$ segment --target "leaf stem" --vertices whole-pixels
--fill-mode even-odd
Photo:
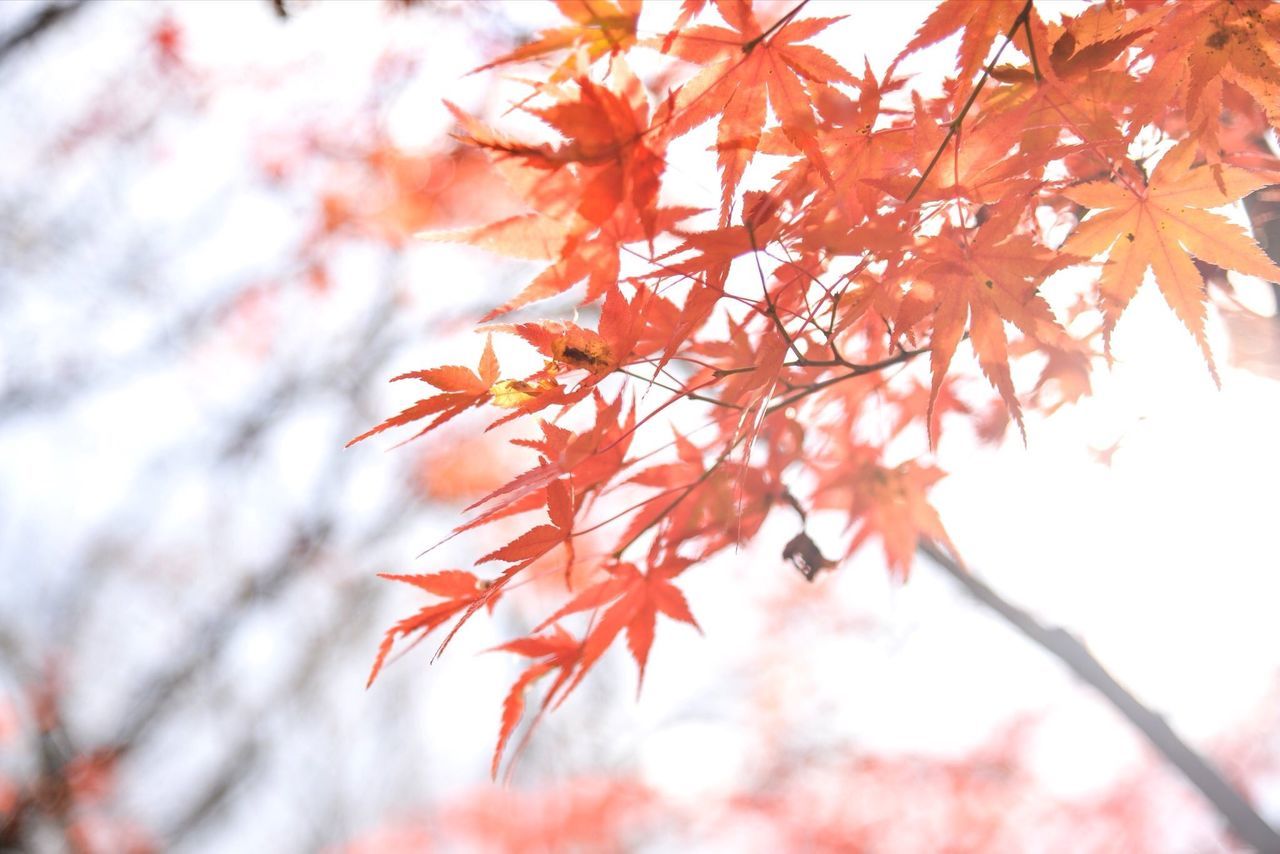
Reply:
[[[741,410],[741,406],[689,391],[673,387],[654,379],[644,377],[622,368],[618,372],[634,379],[657,387],[688,399],[707,403],[722,407]]]
[[[795,402],[842,381],[882,370],[888,367],[907,362],[923,353],[928,352],[929,347],[913,350],[903,350],[894,356],[872,363],[861,365],[854,365],[848,372],[811,384],[795,394],[774,403],[765,411],[767,415],[784,408]]]

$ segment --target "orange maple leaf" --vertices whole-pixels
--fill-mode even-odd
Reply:
[[[857,85],[857,80],[829,55],[815,47],[800,44],[842,18],[782,19],[786,22],[764,31],[757,20],[749,0],[717,0],[717,9],[732,29],[709,25],[693,26],[668,40],[670,53],[703,69],[676,93],[672,117],[666,131],[675,137],[719,115],[716,148],[722,176],[722,227],[728,225],[730,207],[740,180],[758,149],[768,107],[772,107],[787,138],[831,181],[817,137],[818,130],[805,81]]]
[[[543,31],[533,40],[488,63],[476,68],[472,73],[488,70],[504,64],[527,61],[566,49],[575,49],[582,52],[584,62],[578,62],[578,55],[572,55],[550,73],[548,81],[558,82],[571,78],[592,62],[606,55],[626,51],[636,41],[636,28],[641,9],[641,0],[556,0],[556,4],[563,15],[571,20],[572,24]]]
[[[598,332],[567,321],[549,321],[522,323],[511,327],[497,327],[516,334],[553,362],[548,370],[554,372],[562,370],[586,370],[591,376],[578,388],[588,388],[629,361],[645,320],[645,308],[653,294],[641,286],[631,300],[627,300],[615,282],[608,290],[601,310]]]
[[[1124,184],[1096,181],[1064,189],[1064,196],[1094,211],[1062,247],[1064,253],[1087,257],[1108,255],[1099,281],[1107,337],[1140,285],[1149,267],[1165,299],[1198,342],[1216,383],[1219,379],[1204,331],[1206,291],[1204,281],[1191,256],[1223,268],[1280,282],[1280,270],[1242,229],[1207,209],[1228,204],[1270,183],[1264,178],[1237,167],[1221,164],[1190,169],[1196,150],[1193,140],[1186,140],[1163,155],[1146,186],[1131,180]]]
[[[945,375],[968,322],[969,336],[983,372],[998,391],[1008,409],[1022,430],[1021,409],[1012,384],[1004,322],[1009,321],[1027,336],[1046,343],[1065,344],[1066,340],[1047,303],[1035,291],[1049,273],[1073,260],[1037,245],[1030,235],[1011,233],[1018,220],[1009,209],[995,213],[970,239],[963,231],[949,227],[923,250],[913,267],[916,278],[898,313],[899,324],[907,328],[915,324],[928,307],[933,310],[933,330],[930,347],[932,386],[926,420],[932,446],[937,442],[934,408]]]
[[[505,749],[524,712],[525,705],[524,692],[536,681],[553,670],[559,670],[560,674],[544,696],[542,706],[544,711],[577,669],[583,650],[583,644],[557,626],[551,634],[521,638],[496,647],[495,651],[513,652],[528,658],[541,659],[530,666],[519,676],[504,699],[500,730],[491,765],[491,774],[495,779]]]
[[[553,261],[513,298],[486,315],[486,320],[563,292],[586,278],[588,291],[583,304],[595,301],[619,280],[621,245],[652,238],[696,210],[658,207],[658,195],[665,166],[665,138],[650,131],[647,89],[620,59],[612,64],[607,87],[582,76],[564,88],[575,97],[560,97],[551,106],[523,108],[562,135],[564,144],[531,143],[508,137],[449,104],[464,133],[461,138],[488,151],[514,189],[526,196],[536,213],[519,215],[489,226],[427,236],[434,240],[462,241],[513,256]]]
[[[658,612],[699,629],[683,593],[670,581],[692,562],[686,559],[672,558],[642,574],[633,563],[621,563],[609,568],[612,576],[584,590],[540,625],[535,631],[539,631],[569,615],[610,605],[602,616],[596,621],[584,639],[578,674],[570,690],[605,651],[621,631],[626,630],[629,650],[640,668],[639,682],[642,686]]]
[[[409,424],[432,415],[437,416],[416,434],[405,441],[416,439],[470,408],[489,403],[501,408],[516,410],[516,414],[565,399],[556,393],[563,391],[553,378],[536,374],[529,380],[499,379],[500,368],[489,337],[476,372],[461,366],[450,365],[405,373],[392,378],[392,382],[407,379],[422,380],[442,392],[420,401],[348,442],[348,447],[393,427]]]
[[[348,447],[393,427],[405,425],[436,414],[434,419],[411,439],[421,436],[468,409],[483,404],[491,398],[490,389],[499,378],[499,365],[489,338],[482,354],[477,373],[468,368],[453,365],[405,373],[392,378],[392,382],[408,379],[424,381],[442,393],[423,399],[348,442]]]
[[[939,468],[912,461],[890,468],[881,464],[879,449],[859,444],[845,432],[833,430],[832,465],[823,471],[814,494],[815,507],[837,509],[847,516],[849,527],[857,526],[857,530],[845,551],[845,558],[851,557],[869,536],[878,535],[882,540],[890,571],[906,580],[920,540],[931,539],[944,543],[953,554],[957,553],[936,511],[927,501],[926,492],[945,475]]]
[[[1023,0],[984,0],[978,3],[971,0],[946,0],[932,12],[900,55],[899,60],[915,51],[936,43],[963,29],[959,53],[958,74],[961,80],[969,81],[985,61],[992,44],[1009,30],[1026,4]]]
[[[1280,128],[1280,55],[1274,48],[1280,37],[1280,6],[1268,0],[1235,0],[1229,3],[1176,3],[1150,11],[1154,32],[1145,52],[1155,60],[1148,79],[1156,95],[1149,101],[1158,103],[1176,87],[1185,92],[1185,108],[1188,116],[1193,118],[1200,110],[1214,116],[1221,110],[1222,89],[1209,85],[1220,78],[1236,84],[1250,93],[1267,113],[1269,121]]]
[[[1107,162],[1122,155],[1130,140],[1120,127],[1125,104],[1137,99],[1141,86],[1120,66],[1129,45],[1148,31],[1125,19],[1125,10],[1094,7],[1080,17],[1089,20],[1088,35],[1066,31],[1056,35],[1034,15],[1030,19],[1038,44],[1053,44],[1046,58],[1041,55],[1036,68],[997,66],[992,73],[993,79],[1006,85],[996,90],[984,106],[1006,126],[1018,129],[1021,151],[1038,157],[1042,164],[1055,159],[1055,147],[1064,134],[1079,140],[1079,150],[1087,155],[1091,169],[1105,168]],[[1141,125],[1133,122],[1129,133],[1134,133]]]
[[[527,531],[508,544],[480,558],[476,563],[484,563],[496,560],[526,565],[541,557],[571,537],[575,503],[571,485],[565,480],[554,480],[545,487],[546,507],[551,524],[539,525]]]
[[[1009,153],[1022,130],[1020,125],[1006,122],[983,122],[960,138],[954,136],[950,142],[939,124],[925,111],[922,99],[913,93],[915,113],[914,144],[918,170],[923,175],[943,143],[957,147],[947,155],[950,168],[933,170],[924,182],[918,184],[918,178],[905,175],[893,175],[870,183],[882,187],[904,200],[915,189],[914,199],[920,202],[963,197],[979,204],[993,204],[1017,194],[1025,195],[1037,186],[1045,157],[1042,153],[1023,150]]]
[[[410,584],[445,600],[424,607],[415,614],[396,622],[385,634],[368,678],[367,686],[372,685],[379,673],[397,638],[417,633],[420,639],[447,621],[459,612],[486,599],[489,585],[469,572],[458,570],[446,570],[432,574],[402,575],[379,573],[381,578]],[[491,606],[496,601],[491,598],[487,598]]]

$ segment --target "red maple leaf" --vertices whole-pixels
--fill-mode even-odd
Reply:
[[[691,561],[671,558],[643,573],[632,563],[619,563],[609,568],[610,577],[584,590],[543,622],[535,631],[539,631],[571,614],[608,607],[592,625],[583,641],[583,650],[571,689],[612,643],[619,633],[625,629],[629,649],[640,670],[639,680],[642,685],[658,613],[699,628],[681,591],[670,581],[687,568]]]
[[[415,614],[397,622],[386,632],[368,678],[367,685],[372,685],[391,651],[397,638],[417,634],[420,639],[449,620],[456,614],[486,599],[490,585],[469,572],[458,570],[446,570],[437,573],[422,575],[403,575],[380,573],[379,577],[412,585],[444,600],[424,607]],[[488,598],[491,606],[495,600]]]
[[[730,210],[738,184],[758,149],[766,118],[767,106],[771,106],[785,135],[830,181],[830,177],[818,139],[819,131],[806,81],[855,85],[857,80],[824,51],[801,43],[842,18],[794,19],[794,12],[765,30],[755,17],[750,0],[717,0],[716,7],[732,29],[702,24],[681,31],[664,46],[673,55],[702,67],[696,76],[677,92],[665,132],[675,137],[719,115],[716,146],[722,177],[721,226],[728,225]]]

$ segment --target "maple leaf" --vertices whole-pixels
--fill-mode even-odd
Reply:
[[[548,80],[555,83],[569,78],[582,70],[581,66],[588,65],[607,54],[615,54],[625,51],[635,42],[637,24],[641,9],[641,0],[556,0],[556,4],[563,15],[573,21],[572,25],[545,30],[535,39],[486,64],[475,69],[472,74],[505,64],[526,61],[571,48],[582,51],[584,61],[578,62],[578,56],[572,56],[550,73]]]
[[[491,402],[496,406],[503,408],[516,409],[523,407],[554,387],[554,381],[546,378],[531,382],[522,380],[502,380],[495,383],[490,387]]]
[[[955,395],[955,383],[948,377],[942,384],[935,398],[931,386],[922,384],[917,381],[912,383],[908,390],[896,396],[896,402],[900,405],[893,427],[893,433],[898,433],[915,420],[920,412],[929,410],[931,400],[933,409],[934,429],[938,433],[938,426],[948,413],[970,415],[973,411],[969,404]]]
[[[1096,181],[1063,189],[1064,196],[1094,211],[1062,247],[1063,252],[1083,257],[1108,256],[1099,281],[1107,336],[1136,292],[1149,267],[1164,298],[1197,341],[1216,383],[1219,379],[1204,331],[1206,293],[1203,279],[1191,256],[1223,268],[1280,282],[1280,270],[1245,232],[1224,218],[1205,209],[1229,204],[1269,183],[1265,179],[1240,168],[1222,164],[1190,168],[1195,154],[1194,141],[1186,140],[1167,152],[1157,165],[1148,183]]]
[[[725,547],[753,536],[784,489],[776,480],[780,472],[771,468],[752,467],[728,459],[732,449],[764,428],[760,426],[732,440],[716,459],[708,464],[702,450],[676,431],[675,442],[677,461],[650,466],[630,477],[626,483],[661,489],[632,510],[639,510],[619,538],[615,555],[619,555],[645,532],[656,527],[659,532],[658,541],[681,542],[701,541],[697,556],[701,560]],[[744,429],[739,417],[731,420],[734,432]]]
[[[1118,121],[1123,105],[1138,96],[1139,86],[1124,71],[1086,65],[1084,58],[1097,57],[1099,66],[1104,66],[1115,57],[1104,60],[1086,48],[1073,58],[1082,58],[1078,64],[1061,67],[1051,62],[1044,67],[1041,78],[1037,80],[1030,69],[999,67],[992,75],[996,80],[1010,84],[995,92],[986,105],[1006,126],[1016,130],[1020,139],[1020,152],[1034,162],[1046,163],[1061,154],[1055,144],[1066,134],[1079,140],[1078,148],[1087,155],[1093,169],[1105,172],[1110,159],[1122,156],[1130,141]],[[1103,43],[1118,55],[1138,34]],[[1055,46],[1070,40],[1064,35]]]
[[[1082,350],[1040,346],[1036,348],[1047,354],[1047,360],[1039,378],[1031,392],[1032,402],[1048,416],[1067,404],[1074,403],[1092,392],[1090,376],[1090,354]],[[1033,343],[1028,339],[1024,344]]]
[[[478,368],[479,374],[462,366],[446,366],[410,372],[394,377],[392,381],[411,379],[422,381],[438,389],[441,393],[420,401],[348,442],[348,447],[393,427],[402,426],[435,415],[434,419],[411,439],[421,436],[470,408],[481,405],[492,398],[491,389],[498,380],[499,366],[490,337],[486,343]]]
[[[631,301],[627,300],[615,283],[608,290],[601,312],[598,331],[584,328],[573,322],[549,321],[519,324],[508,328],[557,364],[554,370],[579,369],[587,371],[591,376],[579,388],[587,388],[628,362],[644,324],[644,310],[652,293],[641,286]]]
[[[525,567],[538,559],[571,537],[575,505],[571,483],[566,479],[551,481],[543,489],[550,524],[539,525],[525,532],[506,545],[483,556],[476,563],[483,563],[499,560]]]
[[[846,558],[852,555],[868,537],[876,535],[881,538],[890,570],[905,580],[909,572],[919,541],[932,539],[946,544],[953,554],[957,553],[936,511],[927,501],[926,492],[945,475],[939,468],[912,461],[890,468],[881,464],[879,449],[859,443],[846,430],[830,429],[832,440],[813,498],[815,507],[836,509],[846,516],[848,526],[858,528],[845,551]]]
[[[541,213],[525,213],[482,226],[423,233],[416,235],[421,239],[437,242],[451,242],[464,243],[515,258],[533,260],[550,260],[559,257],[570,237],[570,232],[562,220],[554,216]]]
[[[494,651],[508,651],[533,659],[544,659],[534,663],[519,676],[504,699],[499,736],[491,763],[491,775],[496,779],[501,760],[511,736],[523,715],[525,707],[524,693],[533,683],[554,670],[559,670],[560,674],[544,697],[542,706],[544,710],[573,674],[582,656],[583,645],[557,625],[550,634],[521,638],[496,647]]]
[[[1221,112],[1222,90],[1209,84],[1223,78],[1248,91],[1265,111],[1273,125],[1280,127],[1280,54],[1274,49],[1280,37],[1280,6],[1265,0],[1235,0],[1229,3],[1176,3],[1148,12],[1154,32],[1144,50],[1154,61],[1147,79],[1152,96],[1140,113],[1143,120],[1159,102],[1178,89],[1185,93],[1185,111],[1190,118],[1201,112],[1213,117]]]
[[[683,594],[671,581],[692,562],[674,557],[642,573],[633,563],[619,563],[609,568],[610,577],[584,590],[543,622],[535,631],[539,631],[569,615],[610,605],[592,625],[584,640],[578,672],[573,684],[577,683],[612,643],[619,633],[625,629],[629,651],[639,667],[639,681],[642,685],[658,613],[700,629]]]
[[[949,168],[932,170],[923,184],[913,177],[892,176],[872,182],[889,189],[897,198],[904,199],[915,189],[914,199],[921,202],[938,199],[963,198],[981,204],[995,204],[1010,196],[1024,196],[1038,185],[1041,168],[1048,156],[1044,152],[1014,151],[1015,144],[1022,131],[1021,124],[991,121],[983,122],[962,137],[952,137],[955,148]],[[926,113],[922,99],[914,94],[915,116],[914,139],[917,164],[922,175],[946,140],[945,131]]]
[[[945,475],[935,467],[908,461],[892,469],[870,464],[857,471],[852,481],[853,499],[847,510],[851,519],[861,523],[860,530],[851,541],[845,555],[852,554],[866,537],[875,534],[881,537],[890,568],[905,580],[921,539],[933,539],[946,543],[953,553],[957,553],[935,509],[927,502],[926,493],[930,487]]]
[[[483,606],[492,607],[507,585],[518,575],[560,545],[568,543],[572,535],[573,518],[577,505],[570,483],[565,480],[557,480],[546,484],[542,492],[545,497],[547,511],[551,524],[538,525],[518,536],[512,541],[480,558],[477,563],[502,561],[510,564],[498,577],[487,583],[481,596],[467,603],[465,609],[443,640],[435,655],[440,656],[464,624]],[[565,570],[572,561],[571,548]],[[519,509],[534,509],[536,505]]]
[[[606,481],[622,467],[635,425],[634,409],[622,416],[620,398],[608,404],[596,393],[595,398],[597,411],[595,424],[591,429],[575,433],[546,421],[540,423],[542,439],[514,439],[511,444],[532,449],[539,453],[539,465],[519,475],[469,506],[467,511],[485,508],[477,517],[455,529],[454,535],[486,524],[514,513],[537,509],[552,502],[548,494],[549,486],[564,475],[572,474],[575,496],[582,496]]]
[[[981,3],[970,0],[946,0],[935,8],[899,56],[899,60],[911,53],[938,42],[963,29],[959,53],[958,77],[968,82],[983,64],[992,45],[998,38],[1010,30],[1026,3],[1022,0],[985,0]]]
[[[1011,233],[1017,221],[1011,206],[993,214],[970,241],[949,227],[942,234],[951,238],[932,241],[913,265],[916,278],[902,303],[898,316],[900,325],[910,328],[927,308],[933,311],[933,329],[930,347],[930,360],[933,380],[926,417],[931,446],[936,445],[934,409],[945,375],[968,322],[969,336],[981,368],[998,392],[1025,436],[1019,402],[1014,391],[1008,363],[1008,343],[1003,322],[1012,322],[1026,335],[1045,342],[1062,344],[1066,340],[1047,303],[1036,292],[1041,281],[1050,273],[1074,260],[1037,244],[1029,235]]]
[[[882,96],[901,87],[904,81],[895,77],[892,65],[879,80],[866,62],[863,75],[857,82],[859,96],[854,100],[836,87],[815,80],[808,83],[823,131],[819,139],[831,180],[813,170],[806,159],[794,163],[778,176],[777,186],[768,194],[778,202],[789,202],[794,208],[811,210],[805,234],[818,246],[832,249],[842,241],[863,236],[860,229],[849,230],[850,222],[876,217],[884,190],[880,179],[901,173],[900,155],[910,140],[903,128],[874,129],[882,115]],[[802,153],[779,129],[770,129],[761,140],[760,152],[794,157]]]
[[[609,85],[600,85],[583,76],[573,80],[573,97],[559,97],[550,106],[522,108],[556,130],[566,140],[560,146],[519,141],[499,133],[449,104],[466,135],[463,139],[488,151],[503,166],[513,189],[524,193],[537,212],[510,218],[494,225],[431,235],[431,239],[463,241],[517,257],[544,258],[553,262],[514,297],[488,314],[486,320],[565,291],[584,279],[588,280],[584,304],[595,301],[619,280],[621,247],[628,242],[651,240],[661,230],[690,215],[691,209],[659,207],[657,203],[665,164],[665,136],[649,133],[649,99],[644,86],[620,59],[611,64]]]
[[[594,302],[618,283],[621,269],[621,253],[625,244],[644,239],[646,235],[637,227],[618,228],[618,221],[629,218],[626,213],[615,210],[616,218],[606,223],[593,235],[584,238],[580,233],[568,236],[558,243],[547,242],[544,256],[554,262],[542,271],[514,297],[486,314],[483,319],[487,321],[525,306],[563,293],[585,280],[587,285],[582,304]],[[656,229],[661,229],[689,215],[688,209],[652,209]],[[517,256],[519,249],[509,252],[502,246],[495,243],[485,248]],[[466,233],[454,232],[462,239],[467,239]]]
[[[415,614],[397,622],[385,633],[367,681],[367,686],[372,685],[379,673],[397,638],[417,634],[423,637],[450,619],[456,614],[485,599],[490,585],[469,572],[458,570],[447,570],[427,575],[401,575],[380,573],[379,577],[412,585],[444,600],[424,607]]]
[[[695,351],[714,358],[721,362],[723,369],[732,373],[727,374],[727,380],[719,386],[721,400],[741,405],[753,404],[769,396],[779,375],[783,371],[788,349],[787,341],[780,335],[769,335],[761,341],[748,334],[745,324],[730,319],[728,323],[730,336],[728,342],[707,342],[697,347]]]
[[[766,118],[766,105],[771,106],[786,136],[831,181],[818,140],[818,128],[805,81],[838,82],[856,86],[856,79],[826,53],[812,46],[797,44],[810,38],[843,18],[790,19],[765,31],[755,17],[750,0],[717,0],[717,9],[732,29],[702,24],[680,32],[663,45],[671,54],[702,67],[698,74],[677,92],[666,132],[676,137],[719,115],[716,148],[722,176],[722,227],[728,224],[729,212],[738,184],[757,151]]]

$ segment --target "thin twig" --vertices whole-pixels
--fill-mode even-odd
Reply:
[[[657,524],[668,517],[670,513],[700,486],[712,476],[745,438],[747,434],[744,433],[732,442],[717,458],[696,480],[681,488],[681,493],[655,518],[637,531],[623,544],[612,552],[614,559],[619,558],[643,535]]]
[[[743,44],[742,50],[744,54],[748,54],[759,44],[768,38],[774,33],[788,23],[808,4],[809,0],[801,0],[794,8],[758,36]]]
[[[928,352],[928,347],[915,350],[904,350],[893,356],[876,362],[863,365],[857,365],[849,371],[812,384],[793,395],[776,402],[768,408],[766,415],[771,414],[817,392],[846,380],[876,372],[892,366],[906,362],[923,353]]]
[[[744,223],[744,227],[748,236],[752,250],[752,256],[756,265],[762,288],[768,315],[791,351],[796,355],[797,359],[803,360],[804,356],[788,333],[779,315],[770,295],[766,278],[759,257],[761,251],[756,242],[754,229],[750,223]]]
[[[904,204],[909,203],[923,186],[937,164],[948,145],[956,134],[1003,52],[1010,43],[1018,28],[1024,24],[1032,7],[1032,0],[1026,0],[1024,7],[1006,35],[1004,41],[984,70],[977,83],[956,118],[950,122],[947,134],[911,191],[904,200]]]
[[[626,369],[619,369],[618,372],[639,381],[655,386],[660,389],[674,393],[686,399],[704,402],[721,407],[736,409],[741,409],[741,406],[696,393],[671,386],[652,378],[648,378],[632,372]]]
[[[1023,17],[1023,25],[1027,40],[1028,48],[1028,54],[1032,65],[1034,77],[1037,83],[1043,82],[1043,78],[1036,55],[1034,39],[1032,33],[1030,21],[1029,9],[1030,3],[1028,3],[1028,8],[1027,13]]]

